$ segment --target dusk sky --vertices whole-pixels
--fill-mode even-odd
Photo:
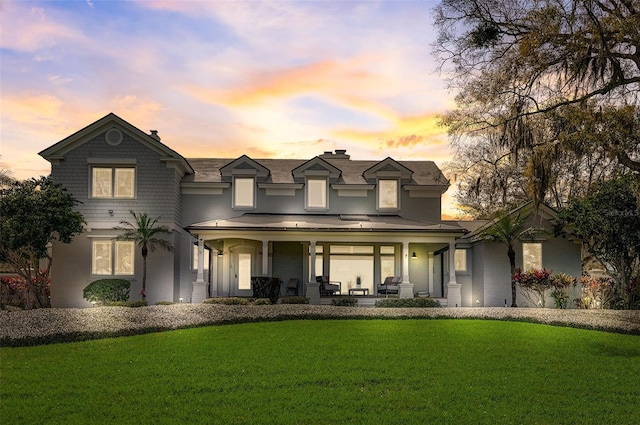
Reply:
[[[275,157],[309,159],[327,150],[346,149],[353,159],[430,159],[441,165],[450,157],[446,133],[437,126],[437,115],[451,107],[453,94],[448,92],[430,50],[435,37],[431,10],[437,1],[131,1],[0,1],[1,93],[0,166],[12,171],[14,177],[21,179],[49,174],[49,165],[37,153],[112,111],[143,131],[158,130],[163,142],[186,157],[238,157],[244,153],[255,159]]]

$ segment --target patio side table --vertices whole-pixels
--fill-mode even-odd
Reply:
[[[350,296],[351,296],[358,292],[362,293],[362,296],[368,295],[369,293],[369,289],[367,288],[352,288],[348,290],[349,297]]]

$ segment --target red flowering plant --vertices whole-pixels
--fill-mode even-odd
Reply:
[[[575,303],[578,308],[585,309],[597,309],[610,307],[617,296],[613,279],[609,277],[594,277],[587,275],[580,278],[579,282],[581,286],[581,297],[575,299]]]
[[[37,298],[42,299],[49,299],[50,295],[50,280],[46,271],[39,271],[39,273],[31,279],[31,285],[27,285],[25,279],[20,276],[7,276],[0,278],[0,307],[11,306],[26,309],[38,308]],[[37,296],[35,293],[37,290]]]
[[[544,269],[534,269],[524,272],[520,269],[517,268],[512,278],[516,285],[520,287],[522,295],[532,304],[543,308],[545,307],[545,301],[547,292],[553,287],[551,276],[552,271],[542,268]]]

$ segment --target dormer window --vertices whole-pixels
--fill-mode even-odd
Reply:
[[[307,187],[306,194],[306,209],[327,209],[327,180],[324,178],[308,178],[306,186]]]
[[[251,177],[235,177],[233,182],[234,192],[234,208],[241,209],[251,209],[255,208],[255,180]]]
[[[378,180],[378,210],[397,210],[399,202],[398,201],[398,180]]]

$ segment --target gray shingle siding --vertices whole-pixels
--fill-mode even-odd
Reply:
[[[81,203],[77,208],[88,222],[131,219],[129,211],[146,212],[153,217],[161,216],[161,222],[179,222],[180,214],[180,195],[179,188],[181,177],[175,169],[166,166],[161,155],[133,139],[125,133],[122,143],[117,146],[111,146],[104,141],[104,132],[65,154],[60,164],[52,166],[52,176],[56,182],[62,183]],[[136,159],[136,199],[96,199],[89,196],[92,164],[88,163],[88,158],[112,159]],[[113,210],[113,217],[109,214],[108,210]]]

